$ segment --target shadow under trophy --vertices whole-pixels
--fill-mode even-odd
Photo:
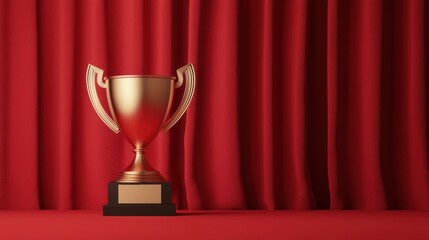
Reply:
[[[166,132],[180,119],[187,109],[192,99],[195,88],[195,72],[191,63],[177,70],[178,78],[170,76],[136,75],[120,75],[103,78],[103,70],[90,64],[88,64],[86,79],[88,92],[92,104],[98,115],[109,128],[116,133],[122,132],[125,137],[134,148],[135,157],[130,165],[120,174],[116,180],[108,184],[108,203],[103,208],[103,216],[175,215],[176,207],[171,201],[171,184],[165,180],[158,171],[154,170],[146,160],[144,155],[146,147],[157,135],[161,131]],[[174,88],[179,88],[182,84],[185,77],[186,81],[184,94],[179,106],[174,114],[167,120],[173,99]],[[101,87],[106,89],[106,94],[112,118],[104,110],[98,98],[95,81]]]

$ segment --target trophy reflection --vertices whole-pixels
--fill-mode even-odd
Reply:
[[[115,133],[121,132],[134,148],[135,156],[130,165],[119,175],[115,181],[108,183],[108,203],[103,208],[103,215],[175,215],[176,207],[171,202],[171,186],[161,175],[158,171],[152,168],[144,156],[145,149],[160,131],[166,132],[182,117],[189,105],[195,89],[195,75],[193,65],[189,64],[177,70],[178,78],[167,76],[139,75],[122,75],[103,78],[103,70],[89,64],[86,77],[88,93],[92,104],[99,117]],[[179,88],[186,78],[184,94],[181,103],[173,115],[167,120],[173,99],[174,88]],[[101,87],[106,89],[106,94],[112,118],[105,112],[98,98],[95,81]]]

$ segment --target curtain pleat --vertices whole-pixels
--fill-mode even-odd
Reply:
[[[0,148],[1,158],[1,197],[2,208],[34,209],[39,208],[39,199],[38,170],[39,166],[38,157],[39,144],[38,137],[39,132],[38,125],[38,57],[37,6],[35,1],[21,1],[1,2],[1,27],[0,31],[3,45],[1,55],[2,61],[0,82],[2,99],[1,106],[1,133],[2,144]]]
[[[345,202],[344,208],[352,208],[377,209],[384,208],[385,202],[380,169],[379,152],[380,146],[379,133],[380,89],[380,76],[381,2],[375,1],[360,1],[348,2],[340,1],[338,7],[339,11],[338,38],[338,75],[337,93],[338,115],[337,148],[339,179],[342,183],[341,195]]]
[[[121,134],[116,135],[100,121],[89,100],[85,79],[87,64],[92,64],[104,70],[104,76],[129,74],[176,75],[175,70],[189,63],[194,65],[196,72],[196,89],[194,98],[186,114],[169,132],[159,134],[147,149],[146,159],[172,184],[174,202],[183,209],[429,209],[428,141],[429,137],[428,120],[429,4],[422,0],[357,0],[349,1],[327,0],[177,0],[131,0],[127,1],[105,0],[2,0],[0,7],[0,209],[99,209],[107,200],[107,186],[130,162],[133,156],[131,146]],[[175,90],[172,111],[177,108],[183,95],[183,87]],[[105,91],[99,87],[98,94],[102,104],[108,109]]]

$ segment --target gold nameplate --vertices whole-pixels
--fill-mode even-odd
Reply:
[[[118,203],[121,204],[161,204],[161,184],[119,184],[118,187]]]

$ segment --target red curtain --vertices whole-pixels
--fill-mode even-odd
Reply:
[[[159,135],[146,151],[149,160],[172,184],[175,202],[181,209],[429,209],[428,143],[429,85],[429,4],[422,0],[356,0],[352,1],[268,0],[253,1],[241,0],[116,1],[92,0],[0,0],[0,209],[99,209],[107,200],[107,185],[132,159],[131,147],[122,136],[114,134],[101,122],[90,103],[85,84],[85,74],[88,63],[102,68],[107,76],[119,74],[148,74],[175,75],[175,69],[192,62],[196,68],[197,84],[196,94],[184,118],[168,133]],[[177,107],[181,94],[179,90],[173,107]],[[99,94],[106,105],[105,96],[101,90]]]

